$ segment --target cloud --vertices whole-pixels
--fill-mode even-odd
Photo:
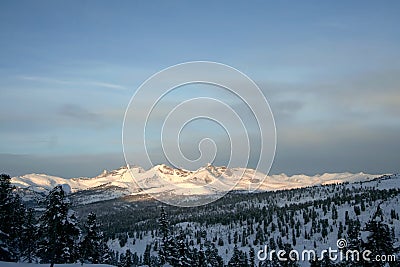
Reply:
[[[99,114],[88,111],[87,109],[79,105],[75,104],[63,104],[59,109],[58,113],[62,116],[71,118],[76,119],[90,121],[97,121],[101,117]]]
[[[295,128],[291,128],[291,131],[281,131],[279,136],[275,161],[272,167],[271,173],[282,173],[293,174],[300,173],[311,174],[329,172],[363,172],[375,174],[390,173],[399,173],[399,165],[398,167],[400,144],[397,137],[400,136],[400,129],[392,128],[368,128],[350,124],[344,125],[335,124],[334,127],[320,129],[307,126]]]
[[[375,127],[384,123],[397,124],[397,118],[400,111],[400,68],[389,67],[385,69],[373,70],[367,70],[343,74],[334,73],[321,76],[316,76],[314,80],[294,84],[290,82],[280,82],[260,81],[259,83],[270,103],[273,111],[279,120],[280,115],[297,114],[295,124],[312,121],[318,123],[343,121],[355,123],[362,123],[371,127]],[[285,120],[279,121],[278,119],[277,123],[285,123]]]
[[[86,84],[90,85],[103,87],[107,88],[114,89],[126,90],[126,87],[120,85],[108,83],[100,82],[86,82]]]
[[[62,80],[45,77],[33,76],[18,76],[19,79],[31,81],[47,83],[67,84],[71,84],[71,82],[69,81]]]
[[[295,117],[296,114],[302,110],[305,104],[305,103],[299,100],[278,100],[276,101],[271,101],[271,108],[274,114],[275,120],[280,121],[288,119]]]
[[[124,90],[128,89],[127,88],[121,85],[99,81],[76,81],[60,79],[56,79],[47,77],[37,76],[18,76],[19,79],[37,82],[42,83],[58,84],[69,85],[91,86],[96,87],[101,87],[111,89]]]

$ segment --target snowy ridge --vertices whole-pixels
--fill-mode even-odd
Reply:
[[[111,185],[124,188],[130,187],[132,184],[132,177],[125,166],[118,169],[110,172],[104,171],[98,176],[91,178],[83,177],[77,178],[73,178],[69,179],[41,174],[29,174],[12,178],[11,182],[16,186],[20,188],[26,188],[36,192],[46,192],[52,189],[57,185],[66,185],[66,187],[70,187],[72,193],[80,191],[89,189],[93,189],[100,186]],[[143,170],[140,168],[133,168],[132,171],[137,171],[138,173]]]
[[[291,189],[316,185],[349,182],[367,181],[380,176],[361,173],[327,173],[320,175],[309,176],[305,175],[297,175],[289,176],[285,174],[272,175],[268,176],[253,169],[217,167],[210,164],[195,171],[190,171],[181,169],[177,169],[164,165],[158,165],[146,171],[140,167],[131,167],[131,173],[128,168],[124,166],[112,171],[104,171],[98,176],[91,178],[84,177],[67,179],[43,174],[29,174],[12,178],[12,183],[18,188],[32,191],[38,193],[46,193],[57,185],[63,185],[65,190],[72,193],[90,190],[95,190],[111,188],[120,192],[117,196],[139,194],[144,191],[149,194],[173,191],[178,194],[188,194],[205,195],[223,191],[227,191],[231,189],[247,191],[269,191]]]

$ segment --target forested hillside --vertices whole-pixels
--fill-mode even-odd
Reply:
[[[333,261],[328,258],[318,258],[322,249],[338,249],[338,239],[346,244],[341,248],[342,253],[350,249],[369,250],[375,255],[393,255],[398,258],[400,230],[399,212],[400,196],[400,177],[396,175],[382,176],[369,181],[315,186],[296,189],[253,193],[234,191],[214,203],[200,207],[186,208],[165,205],[149,197],[129,196],[87,204],[70,202],[75,197],[66,193],[60,185],[52,189],[43,202],[32,208],[26,208],[11,184],[8,176],[2,174],[1,193],[2,216],[0,249],[1,260],[52,263],[72,263],[76,262],[95,263],[104,263],[121,266],[161,266],[167,264],[174,266],[355,266],[367,266],[372,263],[339,260]],[[275,257],[263,259],[258,252],[266,247],[267,251],[278,250],[291,251],[316,250],[317,261],[313,262],[309,260],[281,261]],[[387,258],[387,264],[397,266],[393,258]],[[384,262],[374,262],[374,266],[384,266]]]

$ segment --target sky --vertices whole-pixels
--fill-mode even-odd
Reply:
[[[173,1],[37,1],[0,1],[0,170],[13,176],[29,173],[43,173],[65,177],[95,176],[105,169],[113,169],[125,164],[122,151],[121,134],[124,114],[131,97],[145,80],[162,69],[183,62],[200,60],[218,62],[229,65],[243,72],[256,82],[268,100],[275,119],[277,138],[276,154],[270,173],[305,174],[335,172],[398,173],[400,164],[400,22],[398,1]],[[222,151],[227,148],[224,131],[218,126],[203,121],[186,129],[186,140],[194,142],[209,134],[217,139]],[[196,89],[188,87],[175,97],[168,98],[176,105],[196,92],[220,95],[219,91],[210,87],[201,92],[201,86]],[[188,148],[184,151],[190,157],[196,157],[198,150]],[[227,155],[223,154],[214,163],[224,163]],[[143,155],[138,154],[136,164],[140,165]],[[254,149],[251,159],[257,158],[258,149]],[[158,163],[164,163],[161,156]]]

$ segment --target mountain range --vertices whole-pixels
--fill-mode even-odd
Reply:
[[[183,196],[196,195],[203,196],[219,194],[223,194],[234,189],[241,192],[268,191],[284,190],[311,186],[350,182],[368,181],[380,176],[362,173],[327,173],[310,176],[306,175],[297,175],[289,176],[285,174],[269,175],[251,169],[218,167],[210,164],[194,171],[175,168],[162,164],[146,170],[138,166],[123,166],[115,170],[109,171],[105,170],[99,175],[95,177],[64,178],[43,174],[29,174],[13,177],[11,181],[20,191],[26,200],[42,198],[53,188],[58,185],[62,185],[65,191],[77,197],[80,203],[90,203],[127,196],[155,195],[168,193],[172,196]]]

